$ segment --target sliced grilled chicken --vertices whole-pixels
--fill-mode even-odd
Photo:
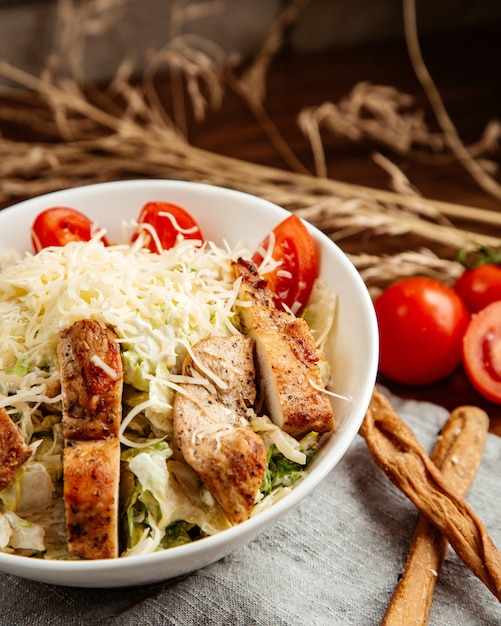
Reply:
[[[118,434],[122,411],[121,402],[123,376],[120,352],[115,335],[111,329],[105,328],[93,320],[80,320],[61,332],[58,345],[58,356],[61,369],[61,385],[63,409],[63,426],[65,438],[72,440],[83,440],[98,439]]]
[[[0,491],[6,488],[10,483],[18,470],[25,461],[29,459],[32,453],[28,446],[27,446],[19,429],[4,409],[0,407]]]
[[[239,259],[234,265],[236,275],[243,277],[239,295],[242,304],[238,307],[245,334],[255,340],[256,348],[257,367],[267,408],[273,421],[286,432],[295,438],[299,438],[311,431],[322,433],[333,431],[335,423],[332,407],[323,385],[319,364],[319,357],[314,339],[305,321],[275,307],[272,295],[253,263]]]
[[[119,554],[118,535],[118,506],[120,443],[118,437],[114,436],[106,439],[85,441],[68,441],[65,447],[63,459],[64,477],[64,495],[69,552],[73,556],[88,559],[116,558]]]
[[[64,495],[68,536],[68,546],[70,555],[88,559],[112,558],[118,556],[118,492],[120,465],[120,445],[118,436],[122,410],[121,406],[123,375],[120,351],[113,331],[92,320],[81,320],[61,332],[58,345],[58,354],[61,371],[61,384],[65,446],[63,458]]]
[[[241,336],[228,337],[211,337],[200,341],[192,348],[193,358],[188,354],[183,365],[183,374],[194,378],[194,383],[183,383],[175,399],[173,413],[174,434],[178,445],[187,463],[192,467],[211,494],[220,505],[230,522],[236,524],[248,519],[255,502],[266,468],[266,450],[262,438],[252,430],[247,421],[247,408],[254,403],[256,395],[254,380],[253,341]]]

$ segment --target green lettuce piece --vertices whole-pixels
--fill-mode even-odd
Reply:
[[[172,450],[166,442],[161,441],[144,448],[129,448],[121,453],[121,467],[120,492],[121,508],[126,511],[122,526],[122,531],[126,548],[130,549],[138,544],[151,525],[152,519],[159,517],[159,510],[158,503],[149,491],[156,478],[151,476],[151,484],[145,480],[148,484],[143,485],[136,474],[130,467],[130,462],[141,455],[153,463],[153,469],[161,470],[166,461],[172,454]],[[157,475],[155,492],[162,488],[157,485],[160,479]],[[161,461],[157,466],[152,459],[156,457]]]
[[[29,362],[25,359],[21,359],[11,368],[7,372],[8,375],[13,375],[23,377],[29,372],[29,366],[30,368]]]
[[[318,440],[318,433],[314,432],[310,432],[299,441],[301,451],[306,455],[306,464],[300,464],[288,458],[280,452],[275,444],[271,445],[267,453],[267,467],[260,490],[264,497],[281,487],[291,487],[302,477],[308,464],[315,454]]]
[[[292,461],[286,457],[277,449],[273,444],[268,451],[267,458],[267,467],[260,490],[264,496],[269,495],[271,492],[280,487],[289,487],[295,484],[304,474],[304,466]]]
[[[175,521],[167,527],[163,538],[160,543],[161,548],[165,549],[190,543],[199,539],[204,536],[200,528],[196,525],[183,520]]]
[[[136,389],[140,391],[148,392],[150,383],[148,376],[152,373],[146,360],[141,359],[138,353],[133,350],[126,350],[122,352],[122,357],[124,377],[124,382],[131,385]]]
[[[166,443],[159,442],[147,448],[129,450],[122,454],[121,479],[121,507],[125,512],[121,526],[123,532],[122,541],[125,555],[150,553],[162,548],[163,545],[176,545],[218,532],[229,527],[229,522],[220,509],[206,492],[195,476],[196,486],[194,490],[186,485],[192,470],[182,462],[167,458],[172,454]]]

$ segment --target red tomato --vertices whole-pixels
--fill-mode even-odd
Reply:
[[[80,212],[74,209],[66,207],[54,207],[45,210],[38,215],[34,221],[31,228],[31,239],[35,252],[39,252],[43,248],[50,246],[63,246],[70,242],[77,241],[89,241],[96,230],[96,226],[93,221]],[[103,237],[103,241],[107,246],[107,241]]]
[[[501,300],[501,267],[492,263],[484,263],[472,269],[466,269],[463,273],[457,280],[454,287],[456,291],[462,298],[470,312],[474,313],[479,311],[492,302]]]
[[[380,346],[379,370],[384,375],[397,382],[410,385],[417,385],[433,383],[452,373],[461,362],[462,340],[469,321],[469,315],[465,305],[455,291],[440,282],[426,277],[412,277],[400,280],[389,287],[375,300],[375,308],[379,326]]]
[[[473,315],[463,340],[463,365],[466,373],[472,384],[483,396],[496,403],[501,404],[501,301],[497,301],[488,305],[478,313]]]
[[[299,314],[308,301],[314,282],[318,275],[318,253],[314,242],[306,226],[298,216],[293,214],[275,227],[273,231],[275,241],[272,253],[273,260],[281,263],[275,270],[264,275],[270,288],[273,293],[276,306],[281,309],[283,304],[290,308],[295,314]],[[268,235],[253,256],[253,261],[258,265],[263,261],[263,251],[267,251],[270,241],[270,236]]]
[[[179,237],[203,241],[203,237],[199,226],[192,216],[182,208],[176,205],[164,202],[148,202],[142,209],[138,219],[138,223],[150,225],[155,231],[162,249],[166,250],[172,248]],[[159,247],[155,237],[151,236],[147,247],[153,252],[160,252]]]

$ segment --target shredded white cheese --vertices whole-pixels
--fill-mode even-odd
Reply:
[[[114,328],[123,342],[131,345],[144,356],[150,356],[149,344],[155,342],[163,355],[176,352],[179,337],[193,343],[196,338],[210,333],[229,334],[228,318],[237,294],[226,254],[203,250],[184,243],[162,254],[155,254],[125,246],[105,246],[96,240],[85,244],[71,243],[63,247],[45,249],[35,256],[29,254],[13,263],[0,274],[0,311],[2,318],[0,345],[9,347],[1,353],[0,369],[11,367],[25,357],[31,362],[43,363],[51,360],[59,331],[80,318],[95,318]]]
[[[111,380],[117,380],[118,376],[117,372],[111,367],[100,357],[95,353],[91,358],[91,362],[97,367],[101,369]]]

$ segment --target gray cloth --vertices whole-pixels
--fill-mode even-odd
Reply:
[[[255,625],[279,626],[342,625],[373,626],[380,622],[404,564],[417,519],[416,509],[389,481],[373,462],[362,439],[358,435],[345,457],[317,489],[295,510],[251,543],[218,562],[186,577],[143,588],[100,590],[55,587],[0,574],[0,623],[4,626],[96,625],[101,624],[126,626],[187,625]],[[450,550],[439,578],[429,623],[434,626],[487,626],[501,623],[501,605]],[[467,499],[484,523],[497,546],[501,546],[501,438],[489,434],[480,469]],[[393,397],[394,405],[425,447],[431,451],[437,434],[448,414],[444,409],[429,404],[403,401]]]

